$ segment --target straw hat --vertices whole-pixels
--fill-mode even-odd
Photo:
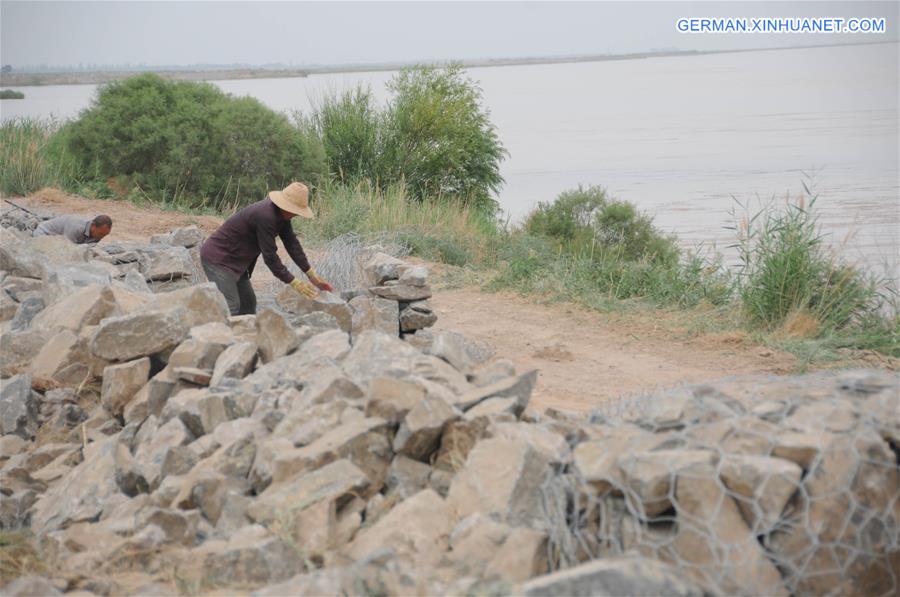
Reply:
[[[299,182],[293,182],[281,191],[270,191],[269,196],[273,203],[280,208],[288,212],[310,219],[314,219],[314,214],[310,208],[308,200],[309,196],[309,192],[307,186]]]

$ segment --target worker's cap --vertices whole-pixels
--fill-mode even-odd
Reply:
[[[295,181],[280,191],[270,191],[269,196],[273,203],[285,211],[310,219],[314,218],[314,214],[309,206],[309,191],[306,185]]]

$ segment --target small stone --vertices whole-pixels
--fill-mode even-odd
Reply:
[[[224,350],[217,358],[210,382],[212,386],[218,385],[223,379],[228,377],[242,379],[251,372],[256,362],[258,346],[253,342],[237,342]]]
[[[27,374],[21,374],[2,381],[0,385],[0,427],[3,434],[15,434],[26,440],[34,437],[38,427],[38,405],[32,390],[32,376]]]
[[[289,286],[285,286],[276,297],[277,304],[287,312],[298,315],[305,315],[316,312],[324,312],[334,317],[343,331],[349,333],[352,328],[352,308],[338,295],[330,292],[322,291],[313,300],[299,293]]]
[[[405,417],[394,439],[393,446],[395,453],[405,455],[417,460],[426,461],[437,448],[441,434],[446,425],[460,417],[460,413],[439,397],[427,394]]]

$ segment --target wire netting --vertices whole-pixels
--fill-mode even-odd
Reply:
[[[900,590],[900,387],[895,373],[823,373],[800,377],[725,381],[721,384],[697,386],[609,403],[591,414],[590,437],[576,445],[574,463],[564,474],[552,478],[543,489],[550,534],[550,557],[560,569],[591,559],[630,552],[665,561],[712,592],[724,594],[867,595],[897,595]]]

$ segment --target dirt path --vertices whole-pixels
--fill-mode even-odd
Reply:
[[[497,356],[510,359],[520,371],[536,368],[540,373],[533,403],[538,409],[550,406],[571,410],[587,410],[610,399],[683,383],[698,382],[731,375],[751,373],[785,373],[792,369],[795,359],[790,355],[773,351],[754,344],[741,335],[708,335],[686,338],[648,316],[626,317],[599,313],[568,304],[542,305],[510,293],[485,293],[476,288],[437,291],[432,301],[439,318],[436,328],[456,331],[475,339],[486,341],[495,347]],[[107,212],[114,220],[113,233],[104,242],[143,239],[179,226],[194,224],[211,233],[222,220],[211,216],[193,216],[151,208],[138,208],[127,202],[83,199],[51,190],[36,193],[22,204],[60,213],[94,214]],[[254,284],[271,284],[273,279],[264,267],[257,267]]]
[[[793,356],[755,345],[740,334],[710,335],[686,339],[653,324],[649,317],[644,321],[607,315],[568,304],[538,304],[511,293],[485,293],[475,288],[437,292],[432,301],[439,318],[436,328],[458,331],[469,337],[488,342],[496,347],[498,355],[512,360],[520,371],[537,368],[540,373],[532,404],[540,409],[551,406],[563,409],[584,411],[613,398],[684,383],[700,382],[730,375],[753,373],[787,373],[795,362]]]

